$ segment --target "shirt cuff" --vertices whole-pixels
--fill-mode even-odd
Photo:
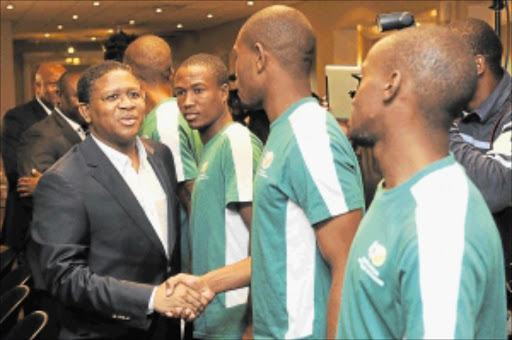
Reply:
[[[157,287],[154,287],[149,300],[148,307],[148,311],[147,313],[148,315],[153,313],[154,311],[154,297],[156,293]]]

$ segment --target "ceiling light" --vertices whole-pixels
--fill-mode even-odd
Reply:
[[[12,4],[7,4],[6,8],[7,10],[11,10],[15,8],[14,7]]]
[[[67,50],[68,54],[73,54],[75,53],[75,49],[71,46],[69,46]]]
[[[57,28],[58,30],[62,30],[63,28],[63,26],[62,25],[58,25]]]
[[[50,36],[50,34],[49,33],[45,33],[44,36],[45,38],[49,38]]]
[[[213,14],[209,13],[207,14],[207,18],[213,18]]]
[[[77,20],[78,18],[78,14],[77,16],[76,14],[72,16],[73,20]]]
[[[178,23],[177,26],[177,28],[181,28],[184,26],[180,23]]]
[[[71,64],[73,60],[73,58],[66,58],[65,61],[67,64]]]
[[[80,58],[73,58],[72,61],[73,65],[80,65],[81,61],[80,62]]]
[[[162,8],[156,8],[155,11],[157,13],[162,13]]]
[[[129,20],[129,24],[131,25],[135,25],[135,20]]]
[[[430,14],[432,17],[436,17],[438,13],[437,14],[437,9],[434,9],[430,11]]]
[[[253,6],[254,2],[252,1],[247,1],[247,5],[249,6]]]
[[[112,28],[108,30],[108,33],[114,33],[114,28],[113,30]]]
[[[93,4],[93,6],[97,6],[95,7],[100,6],[100,2],[98,1],[94,1]]]
[[[98,39],[95,37],[91,37],[91,41],[95,41]]]

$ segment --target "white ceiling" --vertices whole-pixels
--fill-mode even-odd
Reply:
[[[104,40],[111,34],[112,30],[117,31],[121,28],[128,33],[145,34],[150,33],[162,35],[179,34],[180,31],[193,31],[215,26],[228,22],[247,17],[258,10],[271,4],[280,3],[294,4],[302,1],[254,1],[252,6],[248,6],[248,1],[135,1],[128,0],[99,1],[100,6],[94,6],[92,0],[58,1],[33,1],[21,0],[9,1],[1,0],[1,21],[8,20],[12,22],[13,39],[18,40],[41,41],[90,41],[93,36],[99,41]],[[156,13],[156,8],[162,8],[162,13]],[[10,4],[14,6],[12,10],[5,8]],[[129,24],[129,20],[136,20],[134,25]],[[183,24],[183,28],[176,28],[179,23]],[[62,25],[64,29],[58,30],[57,25]],[[78,15],[78,20],[73,20],[73,15]],[[213,14],[213,18],[206,17],[209,13]]]

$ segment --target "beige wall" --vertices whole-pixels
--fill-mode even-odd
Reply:
[[[408,11],[413,13],[417,21],[425,25],[446,23],[456,19],[471,16],[481,18],[493,25],[493,12],[488,9],[489,1],[472,0],[466,1],[412,1],[323,1],[307,0],[295,6],[306,15],[314,27],[317,37],[317,47],[316,64],[311,76],[313,90],[321,95],[325,95],[325,66],[330,64],[343,65],[356,65],[360,63],[368,50],[381,36],[371,31],[377,14],[398,11]],[[239,30],[246,19],[242,19],[198,32],[183,32],[181,36],[167,38],[173,49],[175,68],[189,56],[202,52],[218,55],[227,63],[230,72],[234,71],[232,48]],[[31,92],[25,88],[29,85],[25,79],[28,66],[23,64],[29,53],[62,50],[61,46],[53,46],[46,49],[42,45],[26,44],[15,42],[15,54],[16,101],[19,105]],[[13,96],[14,86],[4,86],[4,73],[10,73],[11,68],[4,65],[4,54],[13,54],[4,48],[3,40],[9,29],[5,30],[2,21],[2,107],[9,105],[9,99],[3,102],[4,88],[9,98]],[[100,43],[93,46],[79,46],[78,50],[96,51],[101,54]],[[6,83],[13,84],[12,76]],[[435,9],[435,16],[431,11]],[[502,32],[505,36],[505,27]]]

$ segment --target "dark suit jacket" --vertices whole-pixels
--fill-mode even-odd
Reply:
[[[36,169],[41,172],[45,171],[67,152],[74,145],[82,141],[79,136],[59,113],[54,110],[52,114],[28,128],[22,135],[17,150],[18,177],[31,176],[31,170]],[[16,243],[22,247],[27,236],[27,231],[31,222],[32,210],[32,197],[20,197],[17,201],[18,205],[17,209],[23,211],[24,218],[17,219],[16,227],[10,232],[11,238],[17,240]]]
[[[147,330],[156,313],[147,316],[148,304],[153,287],[161,283],[170,275],[179,272],[179,226],[174,163],[169,148],[157,142],[144,141],[148,158],[168,198],[168,248],[171,258],[167,258],[162,244],[133,193],[113,165],[90,136],[83,142],[76,145],[63,157],[43,174],[35,193],[33,222],[30,229],[32,239],[28,250],[38,255],[38,263],[29,262],[33,271],[40,272],[48,290],[60,303],[62,323],[61,338],[133,338],[135,329]]]
[[[30,220],[18,203],[18,195],[16,189],[18,177],[17,170],[17,148],[21,135],[25,131],[32,125],[48,116],[46,112],[36,99],[7,111],[2,121],[1,142],[1,151],[6,175],[8,182],[8,191],[2,233],[2,238],[3,242],[19,250],[25,244],[17,231],[17,223],[27,224]]]
[[[34,124],[22,134],[17,151],[17,158],[18,174],[20,177],[27,176],[31,176],[31,170],[36,169],[42,173],[50,167],[70,149],[74,145],[82,141],[78,134],[58,112],[53,111],[52,115],[48,116],[41,121]]]

